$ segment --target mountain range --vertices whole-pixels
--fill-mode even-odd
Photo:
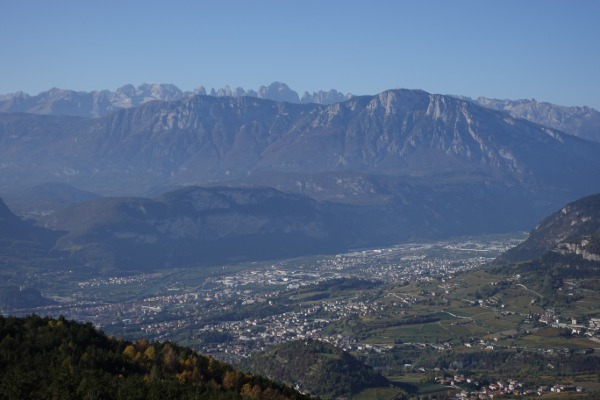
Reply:
[[[334,89],[328,91],[304,92],[301,96],[283,82],[273,82],[266,86],[261,86],[257,90],[225,87],[220,89],[207,89],[201,86],[191,91],[184,91],[172,84],[142,84],[136,87],[130,84],[125,85],[113,91],[105,90],[86,92],[53,88],[33,96],[22,92],[0,94],[0,112],[23,112],[48,115],[66,115],[88,117],[100,117],[121,109],[135,107],[150,101],[174,101],[196,95],[209,95],[215,97],[251,97],[295,103],[331,104],[345,101],[355,96],[349,93],[345,94]],[[507,112],[513,117],[525,119],[535,123],[553,128],[589,140],[600,141],[600,112],[590,107],[564,106],[529,99],[513,100],[503,100],[480,97],[474,100],[463,96],[457,96],[482,106]]]
[[[231,182],[267,184],[280,181],[276,187],[288,191],[293,190],[321,198],[331,197],[345,200],[379,195],[371,182],[374,177],[432,178],[443,176],[446,183],[467,177],[487,182],[500,182],[509,186],[526,186],[528,190],[543,187],[563,191],[575,190],[581,195],[595,191],[588,187],[598,181],[598,144],[579,140],[572,136],[458,99],[419,91],[393,90],[374,96],[363,96],[330,105],[296,104],[245,97],[215,97],[199,95],[176,101],[149,102],[137,107],[122,110],[101,118],[85,119],[76,117],[7,113],[0,114],[1,169],[0,187],[4,189],[49,182],[67,183],[100,194],[143,194],[155,188],[172,188],[184,185]],[[327,188],[313,183],[313,179],[331,182]]]
[[[129,265],[168,266],[253,257],[286,256],[377,245],[412,239],[528,229],[544,216],[565,203],[600,190],[600,143],[590,141],[454,96],[437,95],[418,90],[389,90],[374,96],[357,96],[332,104],[300,103],[237,95],[211,96],[198,94],[167,101],[147,101],[97,118],[0,112],[0,193],[10,208],[37,219],[46,228],[68,232],[57,241],[54,251],[63,251],[85,265],[90,257],[108,268]],[[177,95],[175,89],[153,90],[147,92]],[[277,91],[284,86],[274,84],[263,92]],[[38,200],[27,204],[27,196]]]
[[[348,100],[352,94],[344,94],[334,89],[310,93],[305,91],[301,97],[284,83],[274,82],[266,86],[262,86],[255,90],[246,90],[239,87],[232,89],[228,86],[217,90],[213,89],[208,90],[202,86],[191,91],[183,91],[172,84],[142,84],[136,87],[130,84],[125,85],[113,91],[105,90],[86,92],[53,88],[33,96],[22,92],[0,95],[0,112],[23,112],[47,115],[66,115],[86,117],[101,117],[118,110],[135,107],[150,101],[173,101],[196,95],[209,95],[215,97],[241,97],[245,96],[296,103],[309,103],[328,104]]]
[[[507,100],[489,99],[484,97],[480,97],[473,101],[478,104],[486,107],[507,112],[514,117],[528,120],[532,122],[563,131],[588,140],[600,141],[600,112],[590,107],[570,107],[557,105],[546,102],[539,102],[533,99]]]

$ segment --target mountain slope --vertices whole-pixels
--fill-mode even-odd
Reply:
[[[557,105],[545,102],[539,102],[535,100],[505,100],[491,99],[480,97],[474,101],[483,106],[494,109],[508,112],[511,116],[528,120],[532,122],[560,130],[585,139],[596,141],[600,141],[600,112],[590,107],[569,107]]]
[[[136,107],[150,101],[175,101],[198,94],[219,97],[242,97],[246,96],[277,101],[300,103],[332,104],[348,100],[355,95],[341,93],[334,89],[328,91],[304,92],[301,97],[284,83],[273,82],[267,86],[262,86],[256,90],[248,90],[238,87],[233,89],[228,86],[217,90],[213,89],[209,90],[201,86],[190,92],[185,92],[171,84],[142,84],[137,87],[127,84],[113,92],[106,90],[87,92],[76,91],[53,88],[34,96],[20,92],[0,95],[0,111],[9,113],[20,112],[49,115],[66,115],[97,118],[122,109]],[[600,112],[589,107],[568,107],[529,99],[513,100],[503,100],[480,97],[472,102],[485,107],[507,112],[512,116],[556,129],[589,140],[600,141]]]
[[[49,255],[54,242],[60,233],[51,231],[35,226],[30,222],[22,220],[11,212],[1,198],[0,200],[0,254],[3,256],[0,265],[14,262],[13,258],[24,260]]]
[[[371,368],[361,362],[348,353],[330,344],[309,339],[305,341],[296,341],[284,343],[262,353],[256,354],[244,361],[244,367],[252,371],[292,386],[296,385],[312,394],[327,398],[347,398],[366,388],[371,387],[389,386],[387,379],[377,373]]]
[[[488,231],[490,223],[498,230],[508,230],[517,226],[525,229],[531,217],[514,211],[523,199],[509,197],[515,195],[502,186],[492,187],[465,197],[464,190],[477,189],[480,183],[464,181],[445,186],[443,182],[432,182],[429,188],[405,182],[398,187],[392,182],[371,180],[380,192],[394,193],[395,198],[381,198],[380,203],[357,205],[316,201],[307,196],[281,192],[270,188],[234,187],[189,187],[166,193],[153,199],[129,197],[109,197],[63,205],[60,209],[38,219],[43,228],[27,225],[5,208],[11,222],[3,224],[8,238],[0,251],[6,262],[6,272],[17,272],[8,260],[18,257],[29,259],[31,265],[61,265],[72,269],[84,267],[95,271],[152,270],[159,268],[211,264],[244,260],[260,260],[311,254],[333,253],[349,249],[382,245],[417,239],[442,237]],[[37,237],[23,241],[17,238],[20,228],[26,233],[39,232],[44,234],[43,241]],[[487,215],[489,206],[496,210],[495,215]]]
[[[541,257],[550,253],[574,256],[583,260],[600,262],[600,193],[577,200],[568,204],[560,210],[545,218],[530,234],[528,239],[518,246],[508,251],[496,260],[496,264],[520,262]]]
[[[330,251],[341,248],[349,238],[337,235],[344,225],[331,220],[336,217],[328,208],[306,197],[286,194],[270,189],[247,188],[241,189],[219,187],[207,188],[191,187],[166,194],[156,199],[132,198],[106,198],[80,203],[57,212],[42,220],[45,227],[69,232],[57,240],[56,248],[71,254],[71,258],[82,264],[107,269],[152,269],[160,267],[205,264],[238,260],[275,258]]]
[[[497,258],[493,264],[492,272],[502,274],[509,273],[518,278],[523,286],[535,290],[543,305],[563,306],[578,300],[584,295],[580,293],[583,289],[589,293],[600,290],[600,194],[580,199],[567,205],[542,221],[530,235],[526,241]],[[577,289],[577,293],[572,289]]]
[[[67,184],[49,183],[45,183],[7,193],[4,193],[4,199],[12,211],[19,215],[25,215],[35,218],[43,215],[47,215],[68,205],[83,201],[99,198],[97,194],[81,190]]]
[[[37,117],[0,115],[0,137],[6,150],[1,152],[6,170],[25,180],[58,178],[73,183],[88,182],[88,188],[103,192],[109,185],[113,188],[153,182],[176,184],[243,179],[256,174],[274,172],[303,174],[342,171],[381,174],[429,175],[448,174],[483,176],[511,183],[583,191],[600,180],[600,160],[596,157],[600,144],[591,144],[554,130],[536,125],[453,98],[416,91],[397,90],[367,97],[356,97],[346,102],[327,106],[279,103],[253,98],[220,98],[198,96],[175,102],[153,102],[134,109],[124,110],[104,118],[83,122],[79,120],[41,120]]]
[[[15,283],[12,279],[18,276],[24,277],[30,272],[42,270],[64,268],[64,262],[60,258],[64,255],[53,249],[55,242],[64,232],[48,230],[34,225],[33,221],[25,221],[13,214],[0,198],[0,307],[14,308],[29,305],[41,305],[47,302],[37,291],[30,288],[14,287]]]
[[[382,203],[357,205],[316,201],[307,196],[281,192],[270,188],[234,187],[189,187],[166,193],[156,198],[108,197],[64,206],[59,210],[38,220],[47,229],[53,229],[54,240],[50,246],[61,253],[71,268],[85,267],[106,272],[113,270],[150,270],[158,268],[203,265],[244,260],[260,260],[311,254],[328,254],[350,249],[391,244],[409,240],[435,238],[489,231],[491,223],[495,229],[508,231],[516,226],[525,229],[532,216],[515,212],[522,200],[502,186],[494,187],[466,196],[463,191],[471,189],[478,190],[479,182],[463,182],[446,186],[441,182],[433,182],[429,188],[419,187],[406,182],[397,188],[388,182],[378,182],[381,191],[394,192],[398,199],[382,199]],[[488,215],[488,207],[495,208],[495,214]]]
[[[158,343],[141,340],[132,343],[108,337],[94,329],[91,324],[81,324],[61,318],[57,320],[33,315],[26,318],[0,317],[0,391],[5,399],[40,399],[49,398],[72,399],[198,399],[309,399],[292,389],[258,376],[245,375],[226,364],[170,343]]]

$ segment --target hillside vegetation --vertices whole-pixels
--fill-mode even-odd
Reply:
[[[17,318],[0,316],[0,399],[162,399],[302,399],[309,398],[293,390],[257,376],[244,374],[228,365],[212,358],[199,355],[191,350],[168,343],[155,343],[144,340],[129,342],[108,337],[98,331],[90,324],[82,324],[62,319],[43,318],[36,316]]]
[[[388,380],[378,373],[348,353],[330,344],[309,339],[310,340],[288,342],[250,358],[245,364],[249,369],[290,385],[294,383],[313,394],[329,398],[336,398],[340,396],[351,396],[366,388],[384,386],[390,386]]]

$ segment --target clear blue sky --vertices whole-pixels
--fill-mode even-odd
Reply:
[[[393,0],[345,1],[323,0],[191,0],[187,1],[117,0],[0,0],[0,94],[22,90],[32,95],[54,87],[77,90],[115,89],[127,83],[172,83],[186,91],[202,85],[209,89],[227,86],[254,89],[274,81],[284,82],[298,92],[335,89],[356,94],[374,94],[392,88],[422,89],[434,93],[503,98],[529,98],[567,105],[588,105],[600,110],[600,0]]]

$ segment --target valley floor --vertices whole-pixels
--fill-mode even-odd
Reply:
[[[55,301],[55,305],[42,308],[14,310],[3,310],[3,314],[22,315],[34,313],[92,322],[107,333],[121,337],[172,341],[225,360],[236,362],[267,348],[287,341],[313,338],[331,343],[352,353],[396,382],[400,388],[416,395],[430,393],[457,393],[463,397],[549,393],[559,390],[581,391],[597,389],[600,364],[596,365],[595,354],[600,348],[596,335],[600,322],[600,293],[579,290],[575,281],[561,290],[572,291],[573,303],[562,306],[544,307],[543,295],[523,284],[519,275],[500,276],[479,268],[507,249],[522,241],[526,235],[520,233],[422,243],[411,243],[377,249],[368,249],[332,256],[318,256],[279,261],[227,265],[211,268],[189,268],[100,278],[84,276],[72,271],[26,276],[27,283]],[[573,365],[583,360],[588,366],[578,371]]]

